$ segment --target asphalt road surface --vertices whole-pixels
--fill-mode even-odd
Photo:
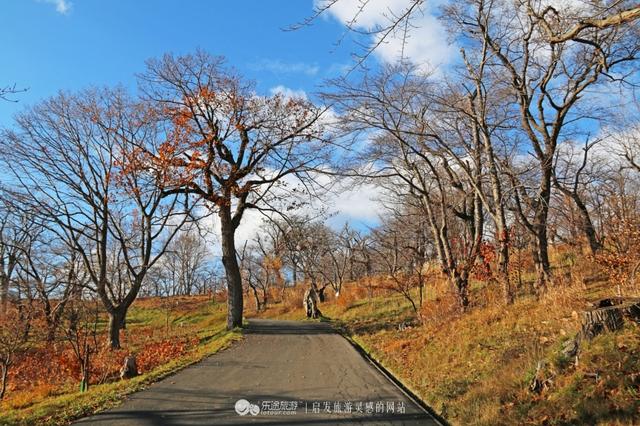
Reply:
[[[82,425],[277,425],[434,425],[439,424],[430,414],[412,400],[326,323],[264,320],[251,320],[246,330],[246,338],[229,348],[150,386],[146,390],[130,395],[121,406],[78,421]]]

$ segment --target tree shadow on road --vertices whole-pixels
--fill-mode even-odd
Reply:
[[[307,335],[330,334],[335,332],[331,325],[325,322],[286,321],[268,320],[250,320],[248,325],[244,330],[245,334],[281,335]]]

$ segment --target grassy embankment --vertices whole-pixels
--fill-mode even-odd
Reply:
[[[103,347],[95,357],[95,362],[109,365],[96,365],[96,369],[102,368],[105,372],[101,378],[97,373],[92,376],[92,384],[87,392],[79,393],[77,379],[61,377],[33,377],[33,383],[11,389],[0,406],[0,424],[18,424],[31,425],[64,424],[78,418],[119,404],[127,394],[143,389],[148,385],[214,353],[240,338],[240,333],[225,331],[226,303],[213,304],[207,298],[193,297],[187,298],[137,300],[128,315],[127,329],[123,334],[123,349],[114,353]],[[118,380],[117,371],[125,355],[134,352],[139,357],[141,374],[137,377],[129,380]],[[20,365],[26,375],[32,374],[28,370],[39,371],[39,366],[29,364],[29,360],[41,359],[43,348],[34,347]],[[63,359],[65,352],[51,350]],[[64,341],[55,346],[62,346]],[[55,385],[47,384],[54,381]]]
[[[638,326],[627,324],[620,332],[603,334],[582,345],[577,363],[561,354],[562,344],[578,332],[580,325],[580,313],[592,301],[615,294],[613,286],[605,280],[592,280],[600,273],[585,260],[582,264],[555,268],[559,281],[539,298],[530,293],[527,283],[522,286],[514,304],[504,307],[496,285],[473,283],[471,308],[463,314],[458,310],[444,283],[429,283],[427,299],[421,311],[424,323],[418,324],[408,302],[399,295],[379,290],[370,298],[367,290],[355,284],[348,285],[338,297],[321,305],[322,312],[425,402],[452,424],[514,425],[522,424],[633,424],[640,421],[640,335]],[[283,303],[273,305],[261,315],[278,318],[299,319],[304,317],[302,309],[294,304],[292,296]],[[528,390],[539,361],[546,362],[542,375],[549,386],[538,394]]]

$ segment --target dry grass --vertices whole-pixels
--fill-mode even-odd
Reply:
[[[577,365],[561,355],[561,345],[579,331],[579,312],[585,309],[588,301],[615,294],[615,290],[597,266],[586,258],[559,251],[553,253],[556,280],[544,294],[537,296],[531,291],[532,271],[522,270],[523,284],[518,289],[518,297],[511,306],[504,305],[498,284],[473,283],[470,309],[462,314],[446,282],[438,280],[429,283],[421,313],[422,323],[417,323],[408,302],[398,295],[373,289],[369,283],[346,285],[337,300],[321,305],[322,312],[345,328],[361,346],[382,363],[427,403],[453,424],[467,425],[564,424],[635,424],[640,418],[640,338],[638,327],[629,324],[619,333],[603,335],[584,345]],[[538,395],[527,389],[540,360],[546,363],[544,375],[552,381],[550,387]],[[289,296],[284,316],[274,307],[264,315],[299,319],[303,316],[297,291]]]
[[[9,392],[0,404],[0,424],[60,424],[121,400],[125,394],[138,389],[159,377],[198,360],[216,351],[225,344],[238,338],[239,334],[225,331],[226,306],[219,303],[212,304],[207,296],[191,296],[168,298],[140,298],[132,307],[127,318],[127,330],[122,333],[121,342],[124,349],[112,351],[102,345],[92,359],[92,371],[90,391],[82,394],[78,393],[77,365],[62,340],[49,346],[43,344],[35,346],[23,356],[17,358],[9,382]],[[115,380],[124,356],[129,353],[136,353],[140,377],[130,381]],[[101,317],[101,325],[107,320]]]
[[[339,296],[335,299],[335,304],[339,307],[344,311],[345,311],[353,307],[356,301],[362,299],[362,295],[357,291],[361,289],[353,286],[349,286],[342,289]]]

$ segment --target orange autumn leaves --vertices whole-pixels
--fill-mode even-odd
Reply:
[[[51,394],[63,393],[67,389],[76,387],[80,379],[80,370],[77,359],[68,345],[64,341],[43,345],[36,345],[16,357],[14,365],[9,374],[8,389],[8,402],[12,405],[20,405],[21,401],[26,402],[45,385]],[[199,343],[199,338],[187,335],[163,337],[149,328],[135,330],[135,338],[138,369],[140,373],[146,373],[193,350]],[[101,346],[96,353],[92,355],[91,368],[91,384],[97,384],[111,382],[119,379],[119,371],[126,356],[130,354],[130,349],[113,350],[105,346]]]
[[[289,139],[288,133],[293,135],[310,120],[315,110],[307,100],[296,98],[287,98],[280,94],[268,97],[239,93],[237,82],[226,78],[224,90],[217,91],[208,86],[196,87],[193,94],[183,94],[181,100],[167,105],[163,104],[149,115],[163,121],[163,141],[154,150],[135,148],[122,151],[122,160],[119,164],[120,173],[124,175],[142,170],[155,172],[158,185],[162,188],[200,188],[209,195],[217,192],[217,187],[229,182],[228,189],[237,196],[252,189],[244,186],[238,182],[248,174],[244,167],[256,172],[265,168],[249,161],[263,160],[278,141]]]

